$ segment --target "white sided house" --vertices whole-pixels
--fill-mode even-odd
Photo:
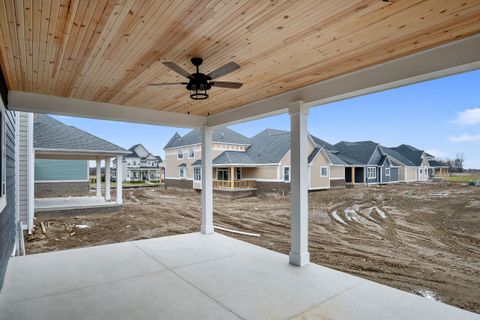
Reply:
[[[215,189],[229,191],[242,191],[255,190],[261,192],[273,192],[288,193],[290,189],[291,166],[290,159],[290,132],[267,128],[250,139],[228,128],[223,127],[213,130],[213,185]],[[197,189],[201,189],[202,171],[200,137],[199,132],[194,130],[182,137],[176,133],[165,147],[166,159],[166,187],[185,187]],[[309,190],[328,189],[332,187],[339,187],[345,185],[344,168],[345,163],[333,151],[328,149],[331,145],[309,134],[306,154],[309,166]]]
[[[162,159],[160,156],[156,156],[151,153],[141,144],[137,144],[128,149],[131,152],[123,157],[123,181],[129,182],[140,181],[163,181],[164,164]],[[117,165],[115,160],[113,160],[113,165],[111,170],[113,179],[116,179],[117,173]]]

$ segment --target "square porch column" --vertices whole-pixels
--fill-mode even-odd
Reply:
[[[123,172],[123,156],[117,156],[116,161],[116,203],[120,205],[121,204],[123,203],[122,192]]]
[[[108,201],[112,200],[111,199],[111,180],[110,163],[111,159],[110,158],[106,158],[105,161],[105,181],[106,185],[105,192],[105,199]]]
[[[296,266],[303,266],[309,263],[310,257],[308,250],[308,187],[309,183],[308,176],[307,142],[308,138],[307,126],[308,114],[308,108],[304,105],[302,101],[297,101],[288,105],[288,108],[291,120],[291,179],[290,183],[291,193],[291,250],[289,256],[289,263]]]
[[[96,195],[97,197],[101,197],[101,159],[97,159],[96,162]]]
[[[202,210],[201,223],[201,234],[210,234],[214,232],[213,223],[213,193],[212,150],[212,137],[213,129],[209,127],[205,126],[201,128],[201,137],[202,141],[201,148],[202,165],[201,180],[202,184],[201,199]]]

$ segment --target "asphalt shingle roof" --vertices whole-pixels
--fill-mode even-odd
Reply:
[[[129,153],[128,151],[119,146],[91,134],[75,127],[67,125],[57,120],[50,116],[42,114],[34,114],[34,148],[39,149],[75,150],[80,150],[94,152],[103,152],[123,154]]]
[[[212,138],[213,142],[220,142],[238,144],[242,144],[249,145],[251,141],[247,137],[226,127],[220,127],[214,129]],[[194,129],[186,134],[182,137],[177,133],[173,136],[164,148],[165,149],[184,146],[197,144],[201,143],[201,136],[200,129]]]
[[[334,145],[335,149],[339,151],[338,156],[344,161],[349,164],[367,165],[375,150],[378,144],[372,141],[349,142],[343,141]]]
[[[404,144],[401,145],[397,147],[389,148],[399,153],[406,158],[416,166],[420,166],[422,162],[422,156],[424,152],[424,151],[418,149],[412,146]]]
[[[408,158],[405,157],[401,154],[394,150],[393,149],[382,146],[381,145],[381,150],[386,154],[395,159],[401,163],[406,166],[415,166],[415,164],[411,162]]]
[[[290,149],[290,136],[289,132],[285,131],[269,129],[265,129],[250,139],[252,145],[248,148],[247,153],[254,162],[259,164],[272,163],[278,163],[287,153]]]
[[[433,167],[447,167],[449,166],[445,163],[437,160],[430,160],[429,163],[430,166]]]
[[[223,153],[218,156],[213,160],[213,164],[255,164],[255,163],[251,157],[245,152],[239,151],[224,151]]]

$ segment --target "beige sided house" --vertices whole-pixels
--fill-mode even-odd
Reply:
[[[213,130],[213,184],[215,189],[229,191],[251,191],[288,193],[290,189],[290,133],[286,131],[267,129],[261,132],[250,139],[230,129],[224,127]],[[175,134],[165,148],[166,178],[166,187],[185,187],[197,189],[201,189],[201,158],[200,135],[198,130],[194,130],[183,136]],[[331,145],[309,134],[308,145],[309,183],[309,190],[325,189],[344,186],[345,182],[345,163],[330,150]]]

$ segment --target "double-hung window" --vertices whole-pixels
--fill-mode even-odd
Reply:
[[[194,147],[190,147],[189,149],[188,156],[189,159],[194,159],[195,157],[195,149]]]
[[[235,173],[235,179],[237,180],[241,180],[242,178],[242,169],[239,167],[237,167]]]
[[[385,176],[390,176],[390,168],[386,168],[385,171]]]
[[[283,178],[284,182],[290,182],[290,167],[288,166],[284,166],[283,169]]]
[[[323,177],[328,177],[328,167],[326,166],[321,166],[320,169],[320,176]]]
[[[177,152],[177,159],[183,159],[183,149],[179,149]]]
[[[201,181],[201,167],[195,167],[194,170],[194,181]]]
[[[367,170],[367,178],[370,179],[376,179],[376,167],[368,167]]]

